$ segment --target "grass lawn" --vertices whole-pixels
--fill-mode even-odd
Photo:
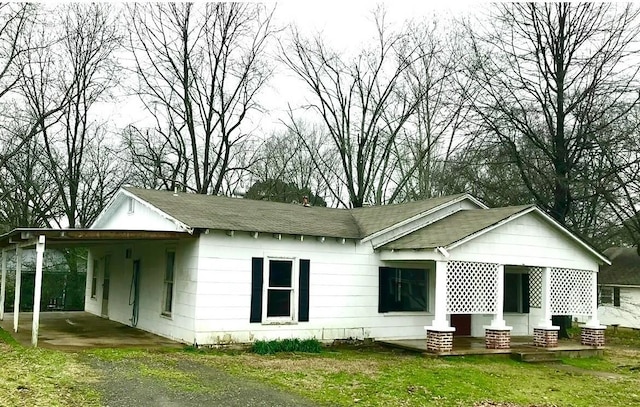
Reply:
[[[0,406],[41,406],[45,407],[63,406],[67,407],[94,406],[99,406],[99,395],[91,389],[92,377],[91,372],[82,364],[77,361],[74,355],[66,353],[38,348],[26,348],[16,343],[8,333],[0,329],[0,368],[2,372],[0,376]]]
[[[370,346],[329,347],[319,354],[285,353],[263,356],[241,351],[217,351],[185,349],[152,351],[121,349],[87,351],[80,354],[65,353],[39,349],[23,348],[13,343],[6,333],[0,331],[0,361],[4,370],[0,380],[0,406],[72,406],[99,405],[99,395],[90,389],[94,374],[82,362],[89,356],[108,361],[135,360],[141,376],[152,377],[171,386],[199,392],[193,376],[173,367],[186,361],[202,368],[214,367],[235,375],[269,383],[287,391],[299,394],[323,404],[334,406],[604,406],[640,405],[640,331],[622,330],[615,336],[608,335],[610,347],[603,358],[567,359],[558,364],[544,365],[517,362],[505,357],[474,357],[432,358]]]
[[[640,405],[640,353],[638,349],[621,354],[617,350],[604,358],[566,360],[560,365],[526,364],[502,357],[461,357],[437,359],[382,350],[378,348],[364,348],[360,350],[349,349],[329,350],[320,355],[281,354],[273,356],[209,354],[201,356],[208,363],[235,373],[266,381],[282,388],[302,394],[312,399],[332,405],[391,406],[445,406],[502,405],[543,406],[619,406]],[[622,357],[625,364],[618,365]]]

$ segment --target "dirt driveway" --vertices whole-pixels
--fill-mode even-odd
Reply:
[[[127,407],[131,406],[146,407],[185,407],[226,406],[233,407],[292,406],[310,407],[318,405],[298,396],[287,393],[258,382],[232,376],[220,370],[182,354],[153,355],[142,352],[135,357],[124,359],[113,359],[91,355],[83,356],[83,362],[88,364],[96,373],[97,381],[93,387],[101,394],[104,405],[110,407]]]

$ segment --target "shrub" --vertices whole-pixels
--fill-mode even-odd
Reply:
[[[322,344],[316,339],[306,339],[302,340],[295,338],[293,339],[288,339],[265,341],[259,340],[255,342],[252,347],[252,352],[263,355],[266,354],[272,354],[280,352],[293,352],[316,353],[320,353],[322,349]]]

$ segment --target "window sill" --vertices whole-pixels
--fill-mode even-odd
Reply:
[[[395,316],[433,316],[434,314],[427,311],[389,311],[391,312],[380,313],[385,317],[390,316],[388,317]]]
[[[296,325],[299,323],[296,321],[266,321],[261,323],[263,324],[261,325]]]
[[[172,315],[171,313],[164,313],[164,312],[160,314],[160,317],[170,320],[173,320]]]

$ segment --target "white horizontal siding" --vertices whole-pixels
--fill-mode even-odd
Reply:
[[[620,287],[620,306],[616,307],[610,304],[598,306],[598,317],[601,324],[608,325],[612,325],[616,324],[622,327],[626,327],[640,329],[640,287]]]
[[[177,231],[183,231],[173,221],[163,216],[157,211],[152,209],[140,202],[136,200],[133,208],[133,212],[129,212],[129,197],[124,196],[121,191],[121,195],[116,198],[113,203],[94,225],[91,227],[95,229],[137,230]]]
[[[509,265],[518,265],[565,268],[569,268],[598,271],[598,264],[594,256],[581,246],[534,213],[529,213],[484,234],[450,250],[450,260],[473,261],[495,263]]]
[[[192,344],[194,340],[194,321],[197,285],[195,279],[197,267],[197,240],[175,241],[138,242],[129,244],[107,245],[91,249],[93,257],[101,263],[98,280],[97,300],[89,299],[89,290],[85,303],[85,310],[100,316],[102,307],[102,289],[104,256],[109,254],[111,271],[108,314],[108,319],[131,326],[132,310],[130,303],[131,282],[133,275],[133,260],[140,260],[140,288],[138,328],[172,339]],[[176,254],[173,308],[171,317],[161,316],[164,285],[165,257],[166,250],[175,250]],[[126,249],[131,249],[132,255],[130,259],[125,258]]]
[[[247,342],[257,339],[269,339],[295,337],[315,337],[321,340],[374,337],[379,338],[421,338],[425,335],[423,327],[431,322],[432,316],[426,313],[406,313],[401,315],[383,314],[378,313],[378,270],[381,263],[369,244],[360,244],[349,240],[344,245],[334,239],[327,239],[324,243],[312,238],[306,238],[302,241],[286,236],[279,240],[268,234],[264,234],[255,239],[247,233],[237,233],[232,237],[223,233],[214,232],[200,237],[200,255],[196,317],[196,336],[199,344],[213,344],[223,342]],[[251,295],[251,257],[265,257],[265,268],[268,263],[268,257],[294,258],[296,263],[301,259],[310,259],[310,321],[279,325],[264,323],[249,323]]]

